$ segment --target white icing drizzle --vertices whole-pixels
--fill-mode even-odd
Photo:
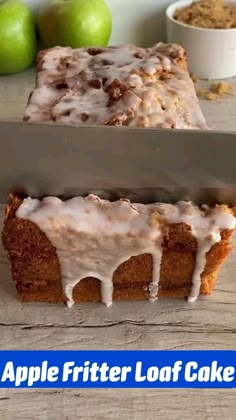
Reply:
[[[133,204],[126,200],[121,200],[114,202],[99,199],[96,195],[90,195],[86,198],[78,197],[63,202],[55,197],[46,197],[41,201],[29,198],[25,199],[16,212],[17,217],[27,219],[35,223],[46,235],[56,249],[61,269],[62,283],[68,306],[73,306],[73,287],[82,279],[88,277],[94,277],[101,280],[101,291],[102,301],[109,307],[112,303],[113,284],[112,277],[119,265],[131,257],[146,253],[151,254],[153,259],[153,277],[149,286],[150,300],[157,300],[162,254],[163,225],[168,224],[185,223],[191,226],[192,233],[195,237],[198,245],[196,257],[196,264],[192,279],[192,288],[188,300],[192,302],[198,298],[201,285],[201,275],[205,268],[206,254],[214,244],[221,240],[221,232],[226,229],[235,229],[235,218],[227,206],[217,206],[213,209],[195,207],[189,202],[180,202],[175,205],[158,203],[146,205],[142,204]]]
[[[213,245],[221,240],[221,236],[220,233],[215,237],[210,235],[209,239],[198,240],[198,250],[196,256],[195,268],[192,277],[192,286],[190,294],[188,297],[188,302],[194,302],[197,298],[199,294],[201,285],[201,273],[204,271],[206,259],[206,255]]]
[[[150,284],[149,285],[150,301],[154,301],[157,300],[158,293],[158,289],[160,276],[161,265],[162,255],[161,242],[160,245],[153,253],[152,251],[152,261],[153,265],[152,276],[152,280]]]
[[[46,51],[39,64],[36,87],[29,101],[25,114],[25,119],[30,121],[47,122],[54,122],[73,125],[89,124],[104,125],[102,124],[147,127],[172,128],[207,128],[195,91],[193,83],[188,73],[184,68],[186,64],[185,52],[183,48],[177,45],[159,43],[150,48],[144,49],[129,45],[106,48],[84,48],[76,49],[57,47]]]

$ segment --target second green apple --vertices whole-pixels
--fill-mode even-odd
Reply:
[[[95,46],[106,46],[109,41],[111,33],[112,25],[111,15],[108,6],[104,0],[54,0],[47,3],[38,16],[38,24],[40,37],[43,44],[46,48],[57,46],[69,46],[73,48]]]

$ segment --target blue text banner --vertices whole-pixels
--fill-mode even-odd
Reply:
[[[118,351],[114,350],[98,351],[65,351],[61,350],[47,351],[10,351],[0,351],[0,388],[7,388],[236,388],[236,351],[208,351],[172,351],[136,350]]]

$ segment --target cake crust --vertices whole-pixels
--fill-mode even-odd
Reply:
[[[199,105],[194,86],[187,69],[187,60],[185,50],[177,45],[159,43],[150,48],[144,49],[131,45],[103,48],[85,48],[75,49],[58,47],[39,52],[37,62],[37,72],[35,89],[30,96],[24,118],[25,121],[78,125],[111,125],[166,128],[206,129],[207,126]]]

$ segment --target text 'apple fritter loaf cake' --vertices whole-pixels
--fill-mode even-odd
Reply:
[[[71,307],[74,302],[93,301],[103,301],[108,307],[114,299],[148,299],[154,301],[161,297],[188,297],[188,301],[195,301],[200,294],[210,294],[214,286],[220,267],[230,252],[232,234],[235,227],[235,211],[226,205],[215,205],[214,209],[203,205],[199,207],[190,202],[141,204],[133,203],[125,198],[114,202],[102,199],[92,193],[86,197],[77,197],[64,201],[56,197],[46,197],[42,200],[9,196],[3,233],[3,243],[8,253],[12,268],[12,274],[21,301],[66,302]],[[185,50],[179,46],[159,43],[151,48],[143,49],[130,45],[120,47],[71,49],[58,47],[40,52],[38,56],[36,86],[29,100],[23,120],[33,122],[78,125],[85,124],[183,129],[207,129],[187,67]]]

